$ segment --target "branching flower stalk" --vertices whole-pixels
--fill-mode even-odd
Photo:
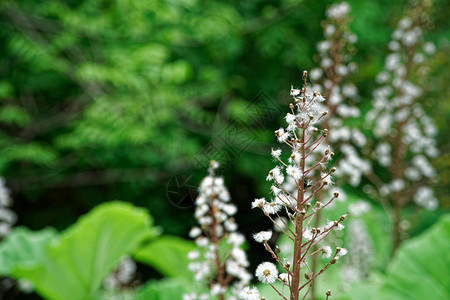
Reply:
[[[422,39],[424,28],[428,27],[430,6],[425,1],[408,12],[407,16],[400,20],[389,44],[390,54],[386,57],[384,70],[377,77],[377,82],[382,85],[374,91],[373,109],[366,114],[366,122],[371,125],[374,134],[373,149],[374,157],[379,165],[384,168],[383,173],[377,174],[373,173],[369,178],[373,182],[372,194],[380,200],[391,214],[393,222],[393,254],[406,234],[408,221],[403,219],[402,212],[403,208],[413,201],[418,205],[430,210],[437,209],[438,202],[428,184],[435,178],[436,174],[429,161],[438,155],[435,138],[437,130],[431,119],[426,115],[421,102],[426,96],[420,85],[427,72],[427,57],[435,52],[435,47],[431,42],[424,43]]]
[[[215,176],[215,171],[220,167],[216,161],[210,161],[209,175],[202,180],[199,190],[199,195],[196,200],[195,216],[200,226],[191,228],[190,236],[194,238],[199,250],[192,251],[188,254],[188,258],[193,261],[189,264],[189,269],[194,272],[195,281],[204,281],[210,292],[198,295],[194,293],[184,295],[183,300],[207,299],[211,296],[221,300],[226,299],[237,299],[237,297],[250,282],[251,276],[245,269],[249,265],[246,254],[240,247],[245,241],[245,237],[241,234],[236,232],[237,228],[233,216],[237,211],[237,207],[230,202],[230,196],[222,177]]]
[[[328,135],[328,129],[319,130],[316,125],[327,114],[321,103],[326,100],[320,93],[309,91],[307,87],[307,72],[303,71],[303,89],[290,89],[294,102],[290,104],[291,113],[286,114],[287,128],[281,128],[275,132],[278,141],[290,148],[290,154],[287,161],[282,159],[282,149],[272,149],[272,155],[279,164],[270,171],[266,179],[274,183],[271,189],[274,195],[274,200],[267,201],[263,198],[254,200],[251,207],[261,209],[277,228],[291,240],[294,250],[292,259],[284,257],[282,252],[278,246],[272,247],[269,242],[272,235],[272,231],[263,231],[253,235],[256,241],[262,243],[283,271],[280,275],[276,266],[270,262],[264,262],[257,267],[255,275],[261,282],[271,285],[281,299],[297,300],[306,298],[314,280],[331,266],[336,263],[339,257],[347,253],[346,249],[338,247],[333,252],[330,246],[323,245],[319,249],[315,250],[314,246],[321,244],[326,237],[334,230],[341,230],[346,215],[341,216],[339,220],[329,222],[321,227],[313,227],[315,217],[323,209],[328,206],[339,196],[339,192],[335,192],[331,198],[323,202],[317,200],[315,196],[330,183],[330,175],[335,172],[337,168],[332,168],[316,179],[313,175],[317,167],[324,167],[333,155],[329,148],[325,150],[320,158],[316,160],[313,154]],[[328,259],[318,272],[312,272],[310,265],[311,259],[318,254]],[[283,185],[285,177],[290,178],[295,184],[297,188],[295,193],[288,191]],[[277,281],[281,282],[282,288],[278,288],[273,284]],[[252,299],[242,295],[242,299]]]
[[[351,60],[356,51],[354,46],[358,37],[349,29],[350,17],[350,5],[346,2],[341,2],[329,6],[326,11],[326,18],[322,23],[325,39],[318,43],[317,48],[319,52],[317,57],[319,61],[320,68],[311,69],[310,77],[313,84],[312,88],[322,93],[327,100],[325,106],[328,112],[321,123],[321,128],[327,128],[334,134],[326,137],[321,146],[315,150],[316,159],[319,159],[325,148],[330,147],[339,151],[338,172],[333,173],[335,182],[347,177],[353,186],[360,184],[362,175],[370,170],[370,163],[360,157],[358,148],[366,145],[366,137],[358,128],[349,126],[346,121],[360,116],[360,110],[355,105],[358,98],[358,91],[355,85],[348,78],[357,70],[356,63]],[[331,183],[315,195],[320,202],[323,197],[330,197],[335,190],[340,192],[339,201],[345,201],[345,195],[341,189],[330,189]],[[317,255],[313,260],[311,266],[313,274],[317,271],[319,260]],[[311,286],[310,299],[316,299],[315,284]],[[322,216],[317,212],[314,226],[319,226]],[[323,171],[318,168],[316,173],[317,179]],[[315,245],[313,250],[317,250],[319,246]]]
[[[336,177],[348,177],[351,185],[355,186],[359,185],[363,174],[369,172],[371,167],[370,162],[360,156],[358,148],[366,146],[366,137],[360,130],[345,123],[348,119],[360,117],[360,110],[355,104],[359,97],[357,87],[348,79],[357,69],[357,64],[351,60],[356,50],[354,46],[358,37],[349,29],[350,17],[350,5],[346,2],[330,5],[326,12],[327,19],[323,23],[325,40],[318,43],[318,48],[321,67],[311,70],[310,75],[314,90],[320,91],[327,100],[326,105],[328,113],[321,123],[323,128],[327,128],[334,134],[326,139],[326,143],[339,151],[340,157]]]

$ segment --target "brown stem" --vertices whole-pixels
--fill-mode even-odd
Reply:
[[[300,277],[301,259],[302,241],[303,233],[303,222],[304,214],[297,213],[296,220],[296,234],[294,242],[294,252],[293,263],[292,280],[290,294],[290,300],[299,300],[299,294]],[[300,166],[301,164],[302,177],[298,185],[297,196],[297,209],[299,213],[303,208],[304,188],[305,178],[304,174],[305,168],[305,135],[306,127],[301,128],[300,147],[301,157]],[[304,80],[303,95],[306,100],[306,76],[304,76]]]
[[[312,257],[312,261],[311,270],[312,274],[315,274],[317,271],[319,259],[320,255],[315,255]],[[315,300],[316,298],[316,286],[314,281],[312,281],[311,284],[310,289],[311,287],[310,294],[310,299]],[[320,223],[320,219],[321,215],[320,210],[316,213],[314,223],[314,227],[319,227]],[[322,192],[320,191],[316,194],[317,200],[317,201],[322,202]],[[319,247],[317,246],[319,245],[315,244],[312,249],[313,252],[317,251]]]
[[[219,237],[218,239],[216,228],[217,224],[215,216],[216,211],[216,207],[213,205],[213,201],[215,197],[214,194],[211,198],[210,206],[212,219],[211,230],[210,234],[214,245],[215,251],[215,262],[217,270],[217,275],[216,279],[218,283],[219,283],[221,287],[225,287],[226,286],[226,282],[224,266],[221,262],[220,260],[219,247]],[[224,300],[224,295],[219,293],[218,298],[220,300]]]
[[[395,202],[393,218],[395,218],[394,219],[392,235],[393,241],[393,246],[391,255],[393,256],[398,248],[401,242],[401,214],[402,206],[401,206],[399,201]]]

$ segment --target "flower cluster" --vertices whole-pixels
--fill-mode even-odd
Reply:
[[[193,261],[189,264],[189,268],[194,274],[195,280],[200,281],[204,280],[208,283],[209,293],[199,294],[194,293],[184,295],[184,299],[209,299],[210,295],[221,299],[230,299],[234,299],[244,291],[244,287],[249,284],[251,276],[246,270],[249,264],[246,254],[240,247],[245,241],[245,237],[236,231],[237,227],[233,217],[238,208],[230,202],[230,196],[222,177],[215,176],[215,171],[220,165],[215,161],[210,162],[209,175],[202,180],[199,190],[199,195],[196,200],[195,216],[200,227],[193,227],[190,232],[190,237],[194,238],[199,249],[189,252],[188,258]]]
[[[349,290],[354,282],[365,280],[368,277],[370,268],[372,267],[374,250],[373,244],[368,232],[365,222],[360,217],[367,213],[372,209],[369,203],[363,200],[360,200],[349,205],[349,212],[352,218],[347,227],[348,234],[347,237],[347,243],[352,250],[350,254],[346,259],[341,269],[342,281],[343,290]]]
[[[275,131],[278,142],[286,145],[290,151],[284,161],[282,149],[272,149],[272,155],[278,165],[269,172],[266,179],[272,183],[271,190],[274,196],[270,201],[264,198],[256,199],[252,202],[252,207],[261,210],[273,223],[276,228],[285,235],[293,243],[293,257],[277,245],[274,249],[269,242],[273,234],[270,230],[254,233],[254,239],[258,242],[262,243],[283,271],[279,272],[277,266],[271,262],[264,262],[257,267],[255,274],[259,281],[271,285],[282,299],[298,299],[301,292],[305,289],[304,296],[308,294],[315,279],[339,259],[339,257],[347,253],[346,249],[338,247],[333,251],[330,246],[323,244],[324,239],[334,230],[342,230],[345,215],[334,221],[329,221],[321,226],[314,226],[314,218],[324,208],[330,205],[332,201],[339,197],[339,192],[334,192],[332,197],[322,203],[315,196],[323,189],[332,183],[331,174],[335,172],[336,167],[324,172],[318,179],[314,176],[316,168],[325,168],[326,164],[334,155],[329,149],[325,149],[320,158],[316,159],[314,153],[328,135],[328,129],[319,130],[317,125],[328,112],[323,107],[324,97],[318,92],[311,92],[307,87],[307,72],[303,71],[304,85],[302,89],[291,88],[291,93],[294,101],[290,105],[290,112],[286,116],[287,127]],[[327,260],[317,273],[312,272],[310,265],[313,257],[320,255]],[[246,293],[241,294],[241,299],[256,299],[257,290],[248,288]],[[296,187],[295,193],[291,191],[284,186],[285,181]],[[281,289],[275,287],[274,282],[282,283]],[[321,245],[318,249],[314,250],[315,246]]]
[[[118,266],[109,276],[104,279],[103,285],[106,290],[115,291],[121,290],[132,287],[134,282],[132,281],[135,279],[137,266],[136,264],[130,257],[126,256],[120,262]]]
[[[12,205],[12,201],[9,191],[6,187],[4,179],[0,176],[0,240],[10,232],[12,225],[16,222],[17,216],[12,210],[8,208]]]
[[[373,109],[367,113],[366,120],[373,130],[375,137],[374,146],[371,152],[379,165],[387,170],[382,174],[373,174],[371,179],[374,187],[372,191],[377,198],[383,199],[384,205],[394,211],[394,251],[405,232],[401,227],[401,209],[412,200],[417,204],[427,209],[437,209],[438,202],[430,188],[425,184],[437,176],[429,160],[438,155],[435,138],[437,130],[431,119],[426,114],[420,101],[426,96],[419,82],[413,79],[422,78],[426,75],[428,57],[435,52],[435,46],[429,42],[423,42],[423,29],[427,19],[427,9],[423,6],[419,6],[400,20],[389,44],[390,54],[386,57],[384,70],[378,74],[376,79],[380,86],[373,93]]]
[[[348,176],[350,184],[356,186],[360,184],[362,175],[370,171],[370,163],[359,155],[358,148],[366,146],[366,137],[358,128],[345,125],[345,121],[350,118],[360,117],[360,110],[354,105],[358,98],[358,88],[349,81],[349,77],[357,68],[356,63],[351,60],[355,50],[354,45],[357,40],[357,36],[349,28],[350,16],[349,18],[350,6],[346,1],[329,6],[326,13],[327,17],[323,24],[325,39],[317,44],[321,67],[311,70],[310,75],[314,89],[320,91],[327,100],[327,107],[329,114],[323,119],[323,126],[334,133],[326,141],[341,153],[337,171],[335,176]]]

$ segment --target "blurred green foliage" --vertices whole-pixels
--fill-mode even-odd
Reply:
[[[321,21],[327,5],[334,1],[268,0],[246,1],[159,0],[149,1],[54,0],[42,2],[5,0],[0,2],[0,173],[5,178],[15,200],[14,209],[19,217],[19,223],[36,231],[50,225],[62,231],[96,205],[111,199],[122,199],[150,209],[157,223],[169,234],[185,236],[194,221],[192,215],[192,193],[182,204],[170,192],[190,192],[204,174],[203,165],[211,158],[229,162],[224,173],[234,200],[241,209],[236,219],[249,237],[253,229],[249,225],[265,219],[250,213],[249,203],[252,198],[267,194],[268,187],[262,176],[273,166],[267,156],[274,141],[272,133],[284,115],[290,84],[300,83],[300,71],[314,67],[316,43],[322,39]],[[354,79],[362,95],[361,110],[368,109],[376,75],[382,66],[393,25],[401,16],[408,1],[352,1],[352,29],[358,36],[356,59],[360,67]],[[450,145],[446,129],[450,118],[449,67],[449,1],[435,0],[434,23],[426,37],[436,43],[438,52],[431,66],[432,71],[425,102],[426,108],[438,123],[441,155],[434,163],[442,179],[435,187],[443,209],[449,209],[450,177],[448,172]],[[280,108],[280,113],[269,117],[256,108],[265,97]],[[233,130],[241,132],[252,143],[236,144],[220,137]],[[411,230],[417,236],[436,221],[438,214],[434,214]],[[42,242],[53,237],[51,230],[31,238]],[[377,241],[383,241],[384,233],[372,225],[373,236]],[[172,186],[175,176],[183,176],[187,186]],[[385,245],[381,242],[378,262],[387,260]],[[149,283],[148,291],[159,285],[175,285],[179,283]],[[255,251],[253,262],[261,260],[263,249]],[[366,223],[382,222],[376,212]],[[17,239],[31,233],[17,230]],[[361,192],[347,188],[357,199]]]
[[[130,204],[117,202],[108,202],[97,207],[71,227],[59,236],[53,231],[47,230],[32,232],[20,227],[14,230],[0,246],[0,261],[5,267],[2,273],[17,279],[25,279],[29,281],[39,294],[48,299],[60,300],[99,299],[99,291],[106,276],[111,273],[125,254],[133,253],[141,244],[144,240],[154,238],[157,233],[147,212],[131,206]]]

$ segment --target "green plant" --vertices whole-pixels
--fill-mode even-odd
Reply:
[[[2,271],[6,275],[19,279],[25,279],[32,283],[37,292],[48,299],[57,300],[63,300],[98,299],[102,281],[114,268],[122,257],[135,251],[144,240],[155,237],[158,233],[152,225],[152,220],[146,211],[121,202],[108,202],[97,207],[60,235],[56,234],[53,230],[34,232],[21,228],[15,228],[0,247],[0,258],[6,266]]]

